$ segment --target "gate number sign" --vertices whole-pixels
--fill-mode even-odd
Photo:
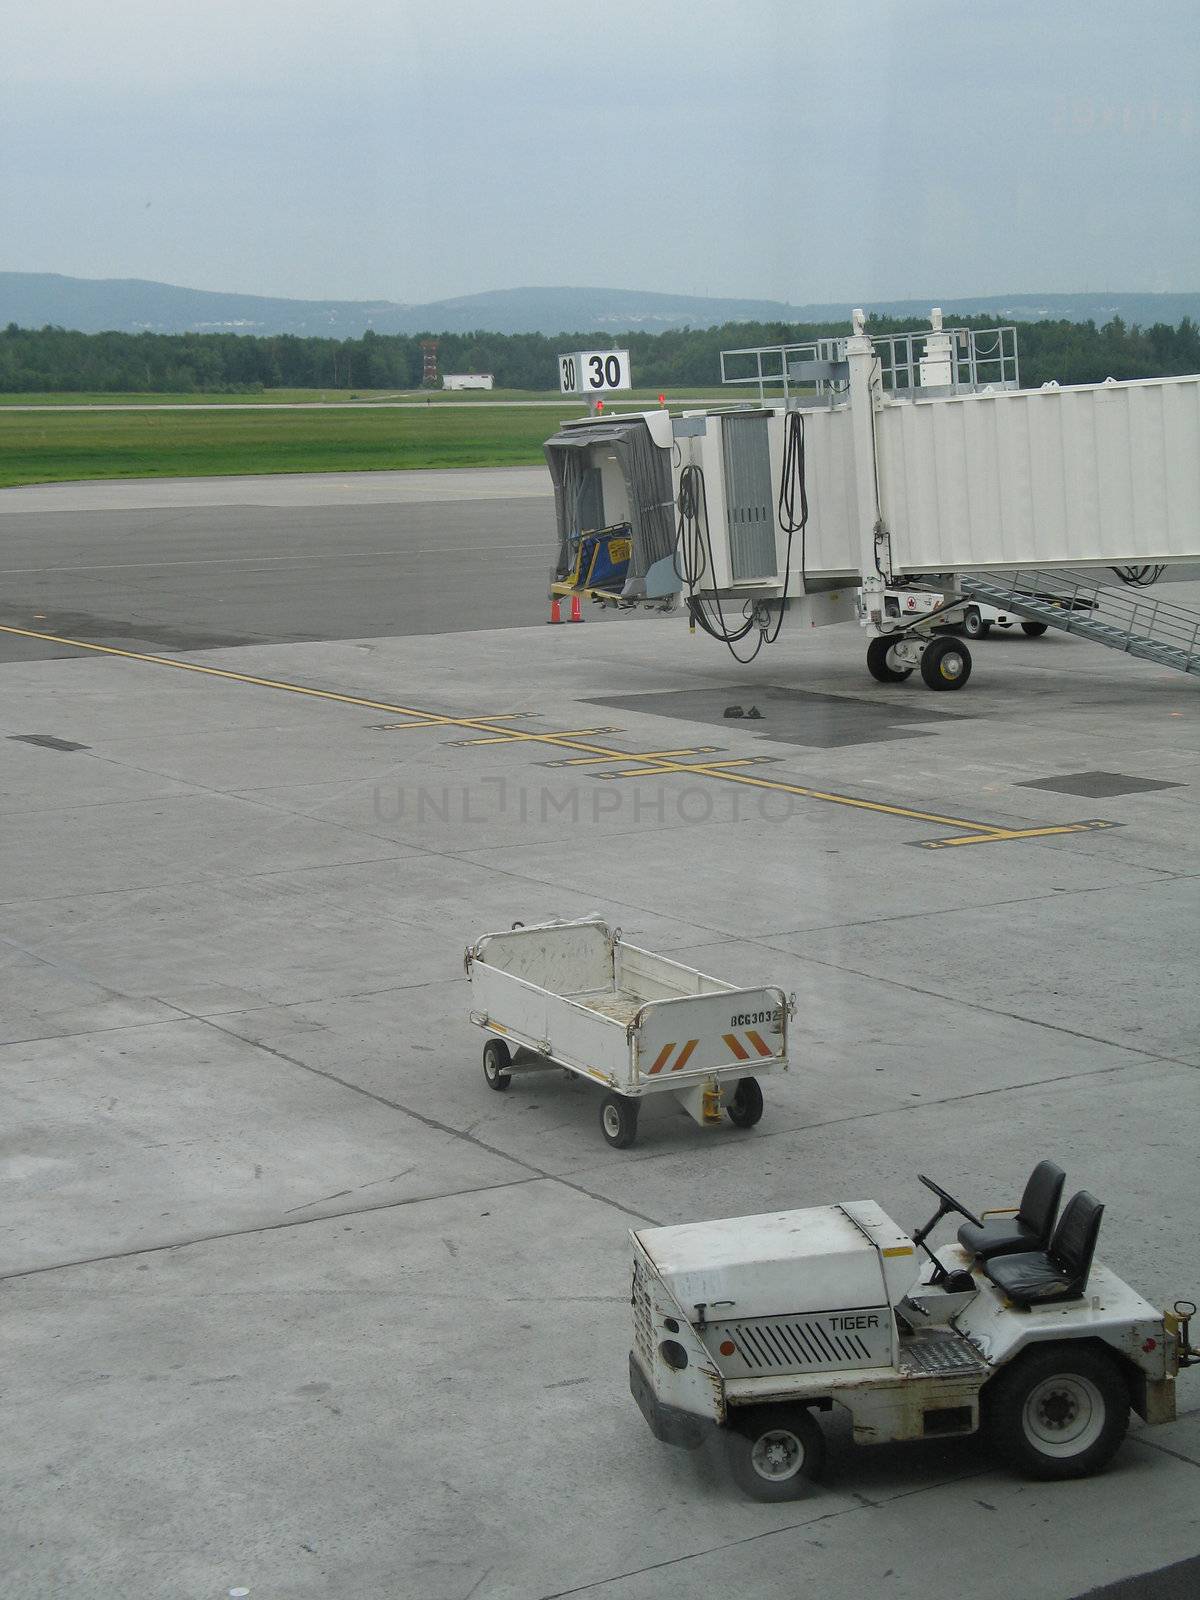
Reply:
[[[573,353],[559,356],[560,390],[563,394],[596,395],[615,390],[629,389],[631,385],[629,351],[609,351]]]

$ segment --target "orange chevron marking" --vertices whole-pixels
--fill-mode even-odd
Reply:
[[[758,1033],[752,1030],[747,1030],[746,1036],[759,1055],[764,1056],[769,1056],[773,1053],[770,1047],[765,1042]]]
[[[749,1060],[749,1053],[742,1045],[735,1034],[727,1034],[723,1036],[723,1041],[732,1053],[740,1060]]]
[[[671,1071],[677,1071],[683,1068],[698,1044],[698,1040],[692,1039],[684,1046],[672,1067]]]
[[[675,1048],[675,1043],[671,1042],[663,1047],[652,1066],[648,1069],[650,1074],[656,1074],[662,1069],[671,1053]]]

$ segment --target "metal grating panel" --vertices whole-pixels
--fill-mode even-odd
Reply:
[[[975,1371],[982,1369],[986,1364],[964,1338],[951,1330],[918,1333],[901,1341],[899,1365],[902,1371],[931,1375]]]
[[[777,577],[778,566],[768,436],[768,417],[765,413],[742,416],[726,415],[722,420],[722,440],[726,509],[732,577],[736,581]]]

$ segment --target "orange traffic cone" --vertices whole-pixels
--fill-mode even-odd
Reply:
[[[550,616],[548,620],[550,624],[562,623],[560,600],[556,597],[552,597],[551,601]]]
[[[571,623],[582,622],[581,603],[579,594],[572,594],[570,619]]]

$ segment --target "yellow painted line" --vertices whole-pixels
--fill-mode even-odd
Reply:
[[[424,717],[402,722],[383,723],[374,725],[376,731],[397,731],[410,728],[421,729],[444,726],[444,720],[439,717]]]
[[[437,715],[417,717],[403,722],[380,723],[373,726],[379,731],[397,731],[412,728],[425,728],[446,725],[447,718]],[[517,718],[529,717],[530,713],[522,712],[503,714],[489,714],[486,720],[491,723],[496,723]]]
[[[652,759],[675,758],[714,752],[720,747],[707,746],[657,751],[620,753],[615,751],[609,756],[577,756],[544,764],[553,767],[569,767],[596,764],[606,760],[617,761],[642,761]]]
[[[158,665],[213,678],[281,691],[320,700],[425,720],[426,726],[460,728],[489,735],[487,742],[534,742],[581,752],[606,760],[631,758],[625,753],[583,741],[582,734],[620,731],[614,728],[551,732],[533,732],[495,728],[498,718],[440,715],[416,708],[239,672],[205,664],[84,641],[47,632],[0,624],[0,633],[33,639],[116,658]],[[939,848],[960,843],[984,843],[1083,831],[1115,825],[1097,821],[1021,830],[843,794],[730,769],[737,762],[687,763],[664,757],[633,773],[597,774],[597,779],[639,775],[688,774],[889,816],[965,830],[963,837],[926,842],[926,848]],[[741,766],[768,758],[743,759]]]
[[[708,777],[720,776],[727,769],[765,763],[775,758],[761,757],[736,758],[715,763],[683,764],[673,764],[668,768],[657,764],[632,768],[619,772],[608,772],[596,776],[608,780],[614,780],[660,774],[665,771],[699,772]],[[626,760],[646,759],[636,756],[625,756]],[[623,759],[617,755],[612,759]]]
[[[970,835],[934,840],[919,841],[919,847],[933,849],[1038,838],[1108,829],[1119,825],[1109,821],[1096,819],[1085,821],[1020,829],[996,828]]]
[[[518,730],[496,729],[494,737],[471,738],[467,740],[451,741],[451,747],[463,747],[499,743],[512,743],[524,741],[542,741],[549,736],[539,732],[526,732]],[[565,730],[562,735],[552,736],[571,738],[599,734],[621,732],[617,727],[594,727],[572,730]],[[450,725],[459,725],[452,719],[447,719]],[[467,722],[460,725],[474,725]]]

